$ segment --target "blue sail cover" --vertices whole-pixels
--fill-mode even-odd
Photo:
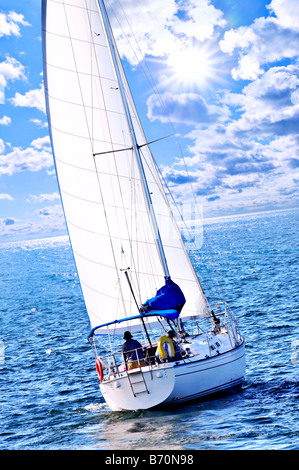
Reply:
[[[178,285],[176,284],[169,278],[166,281],[165,285],[158,290],[156,294],[153,298],[147,300],[143,305],[144,311],[158,310],[175,309],[180,313],[186,301],[183,293]]]

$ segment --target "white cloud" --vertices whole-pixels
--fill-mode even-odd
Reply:
[[[263,72],[263,70],[260,66],[260,62],[253,52],[253,54],[248,54],[240,58],[238,68],[234,68],[232,71],[232,77],[236,80],[240,79],[249,80],[254,80],[260,76]]]
[[[235,52],[239,54],[237,67],[233,68],[232,75],[234,79],[254,80],[263,74],[264,70],[263,66],[274,63],[286,58],[292,59],[298,57],[299,27],[299,4],[297,0],[273,0],[268,8],[277,16],[262,17],[255,19],[253,23],[249,26],[243,26],[225,32],[223,40],[219,44],[222,51],[231,54]]]
[[[226,31],[224,36],[224,40],[220,41],[220,45],[223,52],[231,54],[236,47],[243,48],[247,48],[256,41],[257,37],[255,33],[252,28],[241,26],[235,30],[233,29]]]
[[[43,149],[48,151],[52,150],[51,149],[50,139],[48,135],[47,136],[40,138],[38,138],[32,141],[31,144],[34,148],[42,150]]]
[[[14,198],[10,195],[6,193],[0,193],[0,200],[14,200]]]
[[[222,12],[214,7],[209,0],[187,0],[183,1],[167,0],[144,0],[138,3],[138,8],[136,8],[136,0],[124,0],[121,7],[118,0],[112,0],[111,5],[111,21],[121,55],[126,58],[131,64],[135,65],[141,61],[145,55],[157,57],[167,56],[173,52],[182,42],[194,39],[202,41],[211,37],[216,26],[224,26]],[[113,14],[113,10],[117,12],[117,21]],[[126,19],[130,17],[130,25]],[[132,47],[128,46],[128,39]]]
[[[56,192],[49,194],[41,194],[37,196],[38,195],[30,195],[28,200],[27,198],[27,202],[40,203],[42,203],[48,201],[60,200],[60,195]]]
[[[239,130],[251,132],[255,136],[266,134],[271,134],[276,135],[285,132],[297,132],[299,112],[299,100],[294,100],[294,94],[299,88],[299,67],[292,65],[285,67],[273,67],[266,72],[258,79],[243,88],[242,93],[238,94],[226,94],[223,101],[228,105],[236,106],[242,113],[240,119],[236,120],[234,124],[235,128]]]
[[[111,3],[111,14],[110,18],[116,38],[118,43],[118,47],[122,56],[127,58],[131,64],[136,64],[142,60],[144,55],[163,56],[174,44],[174,37],[170,30],[170,24],[177,11],[177,6],[175,0],[170,0],[161,2],[160,0],[145,0],[139,3],[136,9],[136,0],[124,0],[121,7],[117,0],[113,0]],[[128,39],[132,46],[128,46]],[[131,18],[129,24],[127,18]],[[113,10],[117,12],[115,16]],[[139,21],[142,16],[143,21]],[[143,27],[146,23],[146,28]]]
[[[4,104],[5,100],[5,88],[9,81],[13,81],[19,79],[26,80],[25,72],[25,68],[20,62],[13,58],[8,55],[5,60],[0,63],[0,104]]]
[[[10,100],[14,106],[25,107],[31,107],[36,108],[45,113],[45,102],[43,86],[42,86],[38,89],[31,90],[22,95],[17,92],[15,95],[15,97],[10,99]]]
[[[15,147],[11,152],[0,155],[0,175],[3,174],[12,175],[19,172],[26,171],[36,172],[45,169],[53,168],[53,161],[51,152],[49,150],[49,138],[46,137],[42,139],[37,139],[31,143],[31,146],[25,149]]]
[[[41,218],[56,217],[58,216],[56,215],[63,216],[63,213],[62,208],[60,204],[59,204],[52,206],[48,206],[38,210],[37,213]]]
[[[38,227],[39,232],[53,233],[54,232],[66,233],[66,228],[64,215],[61,204],[51,206],[47,206],[37,211],[37,215],[39,216],[40,220],[40,224],[38,224],[39,228]]]
[[[6,84],[8,80],[22,79],[26,81],[26,77],[24,72],[25,70],[24,66],[18,61],[14,58],[9,56],[7,56],[5,60],[6,61],[1,62],[0,65],[0,78],[2,82],[2,83]]]
[[[4,126],[11,124],[11,118],[5,115],[0,119],[0,125],[6,125]]]
[[[31,122],[38,126],[39,127],[44,128],[48,127],[48,123],[46,122],[44,122],[39,119],[32,119],[34,118],[30,119],[30,123]]]
[[[5,35],[8,36],[13,35],[19,37],[21,37],[19,24],[23,25],[24,26],[30,26],[30,25],[26,20],[25,22],[24,16],[13,11],[12,11],[7,14],[3,13],[0,13],[0,37]]]
[[[226,23],[223,17],[223,12],[212,5],[211,4],[210,0],[188,0],[190,1],[179,2],[179,8],[185,13],[183,21],[179,16],[174,17],[171,28],[174,33],[179,35],[183,34],[189,37],[193,37],[200,41],[203,41],[212,37],[216,26],[224,27]]]
[[[299,5],[298,0],[272,0],[268,8],[274,12],[278,20],[279,24],[285,28],[290,28],[299,31]]]

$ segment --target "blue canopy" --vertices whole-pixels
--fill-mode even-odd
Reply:
[[[94,335],[95,331],[95,330],[109,326],[136,319],[141,319],[146,317],[159,316],[172,320],[174,320],[179,317],[179,313],[177,310],[173,309],[165,309],[163,310],[151,310],[150,312],[144,313],[141,312],[137,315],[120,319],[94,327],[89,334],[88,337],[89,338]]]

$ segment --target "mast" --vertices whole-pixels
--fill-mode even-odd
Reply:
[[[135,132],[124,87],[119,67],[118,56],[116,50],[115,42],[111,28],[105,5],[103,0],[98,0],[103,19],[105,29],[110,49],[111,54],[117,77],[121,95],[130,132],[132,138],[133,148],[137,161],[140,172],[149,213],[156,238],[156,241],[160,257],[164,272],[165,279],[170,279],[170,276],[167,261],[164,250],[156,217],[145,173],[140,151]]]

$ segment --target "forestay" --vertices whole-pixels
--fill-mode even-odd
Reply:
[[[123,270],[130,267],[129,274],[136,297],[141,304],[154,295],[165,281],[154,232],[147,208],[142,180],[133,147],[132,140],[102,18],[97,0],[43,0],[43,44],[45,92],[53,153],[62,201],[69,234],[86,306],[92,327],[137,314],[137,309]],[[206,314],[205,298],[173,217],[148,146],[141,148],[143,164],[157,219],[171,278],[183,291],[186,301],[181,316],[185,317]],[[146,141],[120,61],[117,54],[120,70],[139,146],[144,145]],[[126,329],[135,321],[131,320],[128,325],[120,325]]]

